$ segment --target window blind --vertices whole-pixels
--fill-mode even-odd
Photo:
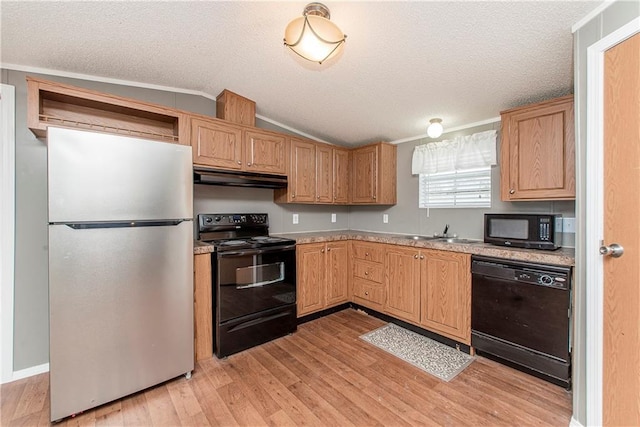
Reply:
[[[491,166],[486,167],[431,174],[419,174],[419,208],[468,208],[491,207]]]

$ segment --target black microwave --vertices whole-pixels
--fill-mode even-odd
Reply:
[[[497,245],[512,247],[549,250],[555,250],[561,247],[562,241],[562,214],[527,214],[511,213],[509,214],[485,214],[484,225],[484,242]]]

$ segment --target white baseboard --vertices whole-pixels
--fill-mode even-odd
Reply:
[[[18,371],[14,371],[12,377],[8,380],[3,383],[7,383],[11,382],[30,377],[36,375],[44,373],[49,372],[49,363],[43,364],[24,369]]]
[[[569,427],[583,427],[582,424],[573,417],[572,417],[570,421]]]

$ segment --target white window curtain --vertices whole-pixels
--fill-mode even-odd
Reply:
[[[432,174],[488,167],[496,164],[496,143],[497,133],[495,129],[470,135],[456,137],[452,140],[446,140],[417,146],[414,150],[412,161],[412,174]]]

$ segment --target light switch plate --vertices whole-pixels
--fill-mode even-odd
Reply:
[[[332,213],[331,216],[331,221],[332,223],[336,223],[337,219],[337,215],[334,213]]]
[[[293,214],[293,224],[298,224],[299,222],[299,214]]]
[[[383,214],[383,223],[385,223],[385,224],[389,222],[389,218],[388,214]]]

